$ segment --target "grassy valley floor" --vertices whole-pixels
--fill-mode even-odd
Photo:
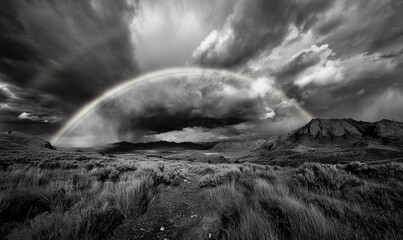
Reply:
[[[4,239],[212,239],[403,239],[403,167],[403,163],[367,163],[353,162],[342,164],[305,163],[297,167],[263,165],[248,163],[226,163],[214,164],[184,161],[162,160],[155,156],[149,157],[109,155],[105,156],[93,153],[70,153],[52,150],[47,150],[40,153],[47,158],[36,159],[35,154],[25,154],[24,161],[9,158],[2,161],[0,173],[0,236]]]

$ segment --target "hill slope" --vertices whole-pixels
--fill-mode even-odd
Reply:
[[[267,141],[265,140],[252,140],[250,141],[237,141],[227,142],[223,142],[216,144],[213,148],[209,149],[214,152],[226,152],[245,151],[252,151],[259,148],[260,147]]]
[[[40,150],[55,150],[55,148],[48,142],[41,139],[37,137],[22,133],[18,132],[13,132],[9,133],[0,133],[0,151],[15,150],[23,150],[28,148]]]

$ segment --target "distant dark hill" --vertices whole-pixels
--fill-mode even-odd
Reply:
[[[128,142],[122,141],[124,142],[119,142],[110,144],[102,148],[100,151],[107,153],[123,153],[135,151],[140,150],[205,150],[209,149],[215,145],[212,143],[201,143],[181,142],[181,143],[161,141],[154,142],[140,143],[136,143]]]
[[[259,148],[260,147],[267,141],[265,140],[251,140],[249,141],[232,141],[217,143],[213,148],[209,149],[214,152],[227,152],[246,151],[252,151]]]
[[[41,139],[37,137],[22,133],[18,132],[12,132],[10,133],[0,133],[0,151],[21,150],[23,150],[29,148],[39,150],[45,150],[43,149],[51,150],[55,150],[55,148],[48,142]]]

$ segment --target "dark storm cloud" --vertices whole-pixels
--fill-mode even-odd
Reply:
[[[29,89],[33,89],[43,94],[51,95],[54,102],[45,101],[35,103],[40,104],[57,106],[66,113],[74,112],[80,105],[96,96],[111,86],[136,74],[137,70],[131,38],[130,21],[136,10],[133,3],[128,5],[128,1],[86,0],[81,1],[65,0],[45,0],[41,1],[15,0],[3,0],[0,5],[0,72],[5,76],[2,80],[26,90],[25,96],[19,95],[28,102],[36,96],[29,96]]]
[[[0,122],[2,123],[6,122],[10,124],[14,123],[18,123],[24,120],[24,122],[30,121],[34,123],[54,123],[62,121],[64,116],[64,112],[59,109],[58,110],[58,106],[54,106],[53,101],[51,96],[47,95],[41,95],[37,93],[33,96],[35,93],[31,91],[32,96],[26,93],[24,94],[29,96],[29,100],[21,98],[16,92],[15,97],[11,97],[4,101],[0,100],[0,113],[1,111]],[[20,114],[31,117],[22,117],[21,119]]]
[[[366,121],[378,121],[384,119],[390,119],[398,121],[403,121],[403,110],[401,106],[403,105],[403,86],[390,86],[385,88],[375,89],[372,88],[367,91],[362,89],[350,96],[335,102],[332,107],[319,113],[321,117],[332,118],[336,116],[342,115],[345,117],[363,120]]]
[[[375,65],[371,65],[371,62],[367,62],[365,71],[356,78],[349,79],[339,84],[311,87],[307,86],[299,89],[302,94],[303,101],[308,105],[315,116],[322,117],[333,118],[348,117],[365,120],[372,121],[383,119],[394,119],[399,121],[403,121],[403,113],[401,107],[403,103],[403,85],[401,79],[403,72],[403,58],[392,57],[394,58],[387,58],[387,60],[395,63],[395,67],[388,69],[383,64],[380,68]],[[379,58],[375,62],[381,62],[386,60]],[[352,68],[356,68],[353,63]],[[353,77],[351,73],[347,75]]]
[[[61,107],[63,105],[58,102],[58,98],[54,95],[45,93],[41,91],[29,88],[24,88],[10,84],[11,83],[3,82],[0,78],[0,91],[5,97],[0,99],[0,124],[10,126],[13,124],[18,124],[22,122],[34,124],[53,123],[59,122],[63,120],[65,113]],[[33,118],[19,118],[19,116],[24,113],[29,115]],[[16,127],[10,127],[13,129],[20,127],[20,124]]]
[[[329,44],[331,48],[341,56],[350,56],[361,52],[380,52],[392,50],[400,45],[403,39],[403,17],[402,13],[403,9],[403,2],[399,0],[382,1],[372,0],[367,0],[345,1],[340,0],[335,3],[336,7],[333,11],[326,15],[321,17],[319,23],[312,28],[319,36],[323,36],[323,43]]]
[[[242,63],[255,55],[260,51],[267,48],[273,48],[281,43],[289,31],[290,25],[295,25],[303,31],[308,30],[317,20],[317,14],[327,9],[331,6],[333,1],[323,0],[296,1],[292,0],[277,1],[271,0],[263,0],[253,1],[241,0],[235,7],[233,14],[229,16],[223,28],[210,34],[193,53],[194,63],[209,66],[216,66],[229,67],[237,64]]]
[[[182,102],[176,105],[170,104],[167,106],[165,101],[161,100],[157,106],[146,106],[143,111],[130,118],[129,126],[122,125],[122,132],[139,129],[138,130],[150,131],[158,133],[176,130],[181,130],[188,127],[201,127],[209,129],[233,125],[253,120],[257,120],[266,114],[264,101],[260,98],[254,98],[252,99],[234,99],[234,101],[223,103],[226,100],[220,99],[214,99],[210,101],[203,99],[199,106],[189,105]],[[192,102],[188,98],[187,101]]]
[[[267,114],[271,111],[267,103],[266,93],[259,94],[254,91],[253,86],[250,82],[244,82],[238,79],[225,78],[221,78],[214,76],[204,76],[202,81],[198,78],[178,78],[177,82],[173,79],[164,82],[160,82],[157,86],[153,84],[142,87],[126,95],[119,96],[120,101],[111,101],[105,104],[99,112],[102,118],[115,120],[116,116],[120,114],[122,119],[119,128],[119,132],[122,133],[133,131],[143,131],[157,133],[167,132],[191,127],[201,127],[207,129],[211,129],[228,126],[250,121],[254,121],[267,118]],[[122,99],[129,101],[122,105]]]
[[[0,87],[0,102],[2,102],[9,99],[11,97],[6,93],[8,92],[3,91]]]
[[[393,58],[401,56],[403,53],[403,48],[399,50],[395,50],[391,52],[383,54],[381,57],[384,58]]]

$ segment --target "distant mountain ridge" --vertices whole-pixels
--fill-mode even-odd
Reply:
[[[123,142],[118,142],[107,145],[108,146],[103,147],[102,152],[109,153],[132,152],[130,151],[142,150],[165,149],[179,149],[200,150],[205,150],[209,149],[214,146],[215,143],[202,143],[182,142],[178,143],[174,142],[160,141],[155,142],[137,143],[122,141]]]
[[[223,142],[216,144],[213,148],[209,149],[214,152],[225,152],[244,151],[252,151],[259,148],[263,144],[268,140],[259,139],[261,140],[253,140],[241,141]]]
[[[313,139],[328,140],[341,138],[344,140],[358,140],[365,137],[382,138],[399,137],[403,137],[403,123],[390,120],[382,120],[374,123],[361,121],[357,121],[352,119],[313,119],[306,125],[292,132],[287,140],[295,142],[306,139],[313,140]]]
[[[288,134],[278,137],[273,141],[265,143],[264,146],[270,149],[274,149],[285,145],[298,144],[309,146],[311,145],[330,144],[340,143],[341,144],[352,144],[357,143],[364,144],[369,141],[382,141],[390,139],[398,139],[403,137],[403,123],[391,120],[383,120],[376,122],[371,122],[359,121],[351,119],[322,119],[318,118],[312,120],[304,126],[295,130]]]

